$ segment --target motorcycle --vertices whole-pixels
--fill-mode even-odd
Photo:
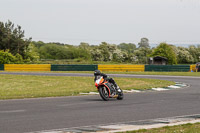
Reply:
[[[117,98],[117,100],[122,100],[124,96],[123,95],[123,91],[120,89],[116,89],[114,85],[111,83],[110,83],[107,81],[101,76],[95,81],[95,85],[98,90],[101,97],[104,101],[108,101],[110,97],[111,98]]]

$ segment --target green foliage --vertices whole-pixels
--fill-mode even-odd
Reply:
[[[122,43],[117,46],[117,47],[123,51],[130,53],[129,54],[134,52],[135,48],[136,50],[136,45],[132,43]]]
[[[3,22],[0,22],[0,49],[6,51],[7,49],[14,55],[19,54],[23,56],[21,57],[24,57],[27,50],[29,44],[31,40],[31,38],[27,39],[24,39],[24,32],[21,28],[21,26],[17,25],[16,29],[14,25],[11,21],[9,21],[4,24]]]
[[[40,47],[45,45],[45,43],[41,41],[35,42],[36,41],[32,41],[32,43],[35,47],[39,49]]]
[[[147,129],[143,129],[132,131],[125,132],[128,133],[199,133],[200,129],[200,123],[193,123],[195,124],[187,123],[189,124],[178,125],[172,126],[168,126],[157,128]]]
[[[89,49],[86,48],[82,45],[78,47],[76,46],[65,45],[61,45],[53,43],[49,43],[45,45],[43,45],[41,46],[38,51],[39,51],[40,58],[43,59],[72,59],[89,60],[91,59],[91,55]]]
[[[168,63],[171,64],[177,64],[176,56],[174,50],[171,48],[173,47],[165,43],[161,43],[158,47],[154,49],[152,54],[149,55],[153,57],[156,56],[166,57],[168,59]]]
[[[16,60],[15,63],[18,64],[23,64],[24,63],[23,58],[20,54],[17,53],[15,56]]]
[[[109,44],[105,42],[103,42],[98,46],[93,47],[92,52],[91,50],[92,59],[95,61],[112,61],[113,59],[113,55],[116,51],[117,50],[117,46],[112,44]]]
[[[3,63],[40,63],[39,59],[64,60],[72,60],[80,63],[81,62],[85,63],[88,62],[94,62],[96,63],[101,62],[124,63],[130,63],[147,64],[149,56],[162,56],[167,58],[169,64],[173,64],[182,63],[186,64],[187,63],[191,63],[200,62],[200,45],[196,46],[191,46],[188,48],[172,46],[165,43],[161,43],[157,48],[151,49],[149,45],[149,40],[146,38],[141,38],[141,40],[138,44],[139,46],[137,49],[135,44],[131,43],[122,43],[118,45],[108,43],[104,42],[98,45],[90,45],[87,43],[81,42],[79,46],[75,46],[67,44],[57,43],[45,43],[41,41],[36,42],[34,41],[31,42],[31,38],[27,39],[24,39],[24,31],[19,25],[15,26],[11,21],[5,22],[7,23],[0,22],[0,47],[1,53],[0,62]]]
[[[15,63],[17,59],[16,58],[15,56],[14,56],[10,53],[9,52],[7,49],[5,52],[2,50],[0,50],[0,64],[10,64]]]
[[[31,38],[27,39],[24,39],[24,32],[21,28],[21,26],[17,25],[17,28],[11,21],[5,22],[7,23],[0,22],[0,50],[3,50],[4,54],[4,56],[7,55],[3,61],[2,59],[2,62],[9,63],[16,63],[20,64],[25,63],[34,63],[39,57],[36,49],[33,50],[31,47],[35,47],[35,45],[29,46],[30,42],[31,42]]]
[[[136,49],[134,53],[137,58],[137,63],[142,64],[147,64],[148,60],[148,55],[152,53],[152,50],[150,48],[140,47],[142,48],[138,48],[137,51]]]
[[[95,61],[103,61],[104,59],[103,54],[102,56],[101,50],[97,47],[99,46],[97,46],[93,47],[93,49],[91,51],[92,60]]]
[[[191,54],[194,60],[194,63],[199,62],[200,62],[200,45],[197,46],[197,47],[193,45],[191,45],[191,47],[190,45],[188,50],[190,54],[190,56]]]
[[[40,47],[39,50],[40,58],[45,59],[69,59],[73,58],[73,55],[72,51],[64,47],[65,46],[61,46],[51,43],[53,44],[47,44]]]
[[[177,55],[178,63],[182,63],[186,64],[189,63],[193,63],[194,61],[194,59],[192,55],[190,54],[188,49],[183,47],[178,47],[177,50]]]
[[[148,58],[154,56],[162,56],[168,58],[169,64],[177,64],[177,62],[181,64],[194,63],[198,61],[200,61],[200,46],[191,46],[188,48],[181,47],[177,47],[173,45],[169,45],[165,43],[161,43],[158,47],[152,49],[149,47],[148,40],[147,38],[142,38],[140,44],[139,48],[136,48],[135,44],[129,43],[122,43],[118,45],[106,43],[107,42],[102,42],[101,44],[97,45],[90,45],[87,43],[82,42],[79,46],[75,46],[66,44],[54,43],[45,43],[40,41],[38,42],[32,42],[30,45],[34,44],[35,48],[34,47],[35,54],[31,54],[41,58],[42,59],[63,60],[63,62],[64,63],[56,61],[60,64],[67,64],[76,63],[76,61],[79,65],[81,62],[85,64],[95,63],[98,64],[99,62],[103,63],[103,64],[107,62],[112,63],[126,63],[143,64],[147,64],[148,62]],[[39,55],[37,53],[38,51]]]
[[[38,50],[33,43],[30,43],[28,47],[28,51],[26,52],[25,59],[29,59],[33,62],[38,62],[40,57],[39,56]]]
[[[115,48],[114,47],[116,46],[112,46],[105,42],[102,42],[99,46],[99,48],[103,57],[103,61],[111,61],[112,59],[111,55],[112,56],[111,54],[113,53],[113,52]]]

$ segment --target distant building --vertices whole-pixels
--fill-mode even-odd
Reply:
[[[149,60],[149,64],[152,65],[167,65],[168,59],[164,57],[158,56],[154,57],[150,57]]]

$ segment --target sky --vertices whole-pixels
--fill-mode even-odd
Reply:
[[[138,44],[141,38],[145,37],[149,39],[150,44],[158,44],[162,42],[181,45],[186,44],[200,44],[200,0],[0,0],[0,21],[3,22],[11,21],[16,25],[20,25],[25,32],[25,37],[27,38],[32,37],[32,41],[54,42],[58,42],[68,44],[79,45],[82,41],[94,45],[100,44],[101,42],[105,42],[119,44],[123,42],[128,43],[133,43]]]

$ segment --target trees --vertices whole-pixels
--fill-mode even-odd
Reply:
[[[188,50],[189,52],[192,56],[194,60],[194,63],[199,62],[200,62],[200,45],[197,46],[197,47],[194,45],[190,45]]]
[[[123,62],[128,61],[129,56],[127,51],[122,51],[122,50],[118,48],[118,46],[113,44],[109,44],[105,42],[103,42],[98,46],[92,46],[91,52],[92,58],[92,60],[97,61],[103,61],[107,62],[110,61],[119,62]]]
[[[31,41],[31,38],[27,39],[24,39],[24,30],[22,30],[21,26],[17,25],[17,27],[15,27],[15,26],[12,22],[8,20],[9,21],[5,23],[1,22],[0,23],[0,50],[2,50],[6,53],[3,54],[9,55],[9,59],[12,59],[10,58],[11,56],[7,53],[11,53],[12,56],[15,56],[15,59],[18,61],[8,61],[9,64],[9,62],[22,63],[28,59],[30,54],[28,54],[29,50],[29,48],[28,48]],[[6,57],[8,57],[7,55]]]
[[[148,55],[152,53],[152,50],[150,48],[140,47],[142,48],[138,48],[137,51],[136,49],[134,53],[137,58],[137,63],[142,64],[147,64],[148,60]]]
[[[161,43],[158,47],[155,48],[150,56],[159,56],[166,57],[168,59],[168,63],[171,64],[177,64],[177,61],[175,53],[170,45],[169,45],[165,43]]]
[[[149,45],[149,40],[146,38],[141,38],[141,40],[138,44],[139,46],[137,49],[135,44],[131,43],[122,43],[118,45],[108,43],[104,42],[98,45],[90,45],[87,43],[82,42],[79,46],[75,46],[67,44],[57,43],[45,43],[41,41],[36,42],[34,41],[31,42],[31,38],[27,39],[24,38],[24,31],[19,25],[15,26],[11,21],[5,22],[7,23],[0,22],[0,62],[3,63],[7,62],[8,63],[32,63],[37,62],[39,58],[42,59],[72,59],[88,61],[103,61],[107,62],[111,61],[116,62],[140,63],[142,64],[147,63],[147,59],[148,55],[155,56],[162,56],[168,58],[169,64],[173,64],[182,63],[191,63],[200,62],[200,45],[196,46],[192,45],[188,48],[172,46],[165,43],[161,43],[157,48],[151,49]]]
[[[77,49],[78,53],[79,54],[75,56],[79,56],[76,58],[81,58],[85,60],[89,60],[90,61],[92,57],[90,56],[92,56],[91,53],[91,49],[89,44],[87,43],[82,42],[82,44],[81,42]]]
[[[177,47],[177,60],[179,64],[184,63],[184,64],[187,63],[193,63],[194,62],[194,58],[193,57],[189,52],[188,48],[181,47]]]
[[[102,54],[100,48],[99,50],[99,46],[94,46],[91,51],[92,60],[95,61],[103,61],[104,59],[103,55]]]
[[[105,42],[103,42],[98,46],[93,47],[92,52],[91,50],[92,58],[94,61],[111,61],[113,58],[113,52],[115,51],[116,47],[115,45],[111,45]]]
[[[140,49],[142,47],[146,48],[150,48],[149,44],[149,40],[146,38],[141,38],[141,40],[138,44]]]
[[[42,59],[69,59],[73,58],[73,51],[72,53],[71,49],[68,49],[63,46],[60,46],[56,44],[50,43],[45,45],[44,45],[39,48],[39,52],[41,60]]]
[[[13,55],[20,54],[24,59],[26,51],[31,40],[31,38],[27,39],[24,39],[24,32],[21,28],[21,26],[17,25],[16,29],[14,25],[11,21],[9,21],[4,24],[3,22],[0,22],[0,49],[4,51],[6,51],[8,49]]]
[[[117,47],[123,51],[130,53],[133,53],[136,48],[136,45],[132,43],[120,43]]]

